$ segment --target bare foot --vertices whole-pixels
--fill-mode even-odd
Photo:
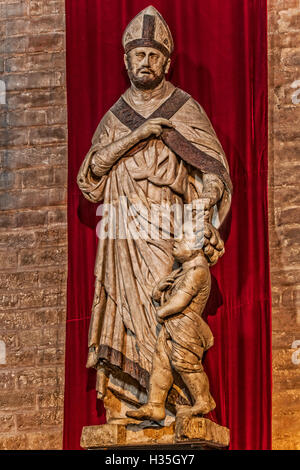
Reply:
[[[159,404],[153,404],[149,403],[142,406],[137,410],[131,410],[126,412],[126,416],[136,419],[140,420],[144,420],[149,419],[155,421],[162,421],[165,417],[165,410],[163,405]]]

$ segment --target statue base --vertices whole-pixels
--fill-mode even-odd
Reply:
[[[83,427],[80,444],[82,448],[98,450],[119,449],[129,448],[134,449],[174,448],[175,449],[181,448],[208,449],[220,449],[228,447],[230,438],[230,432],[228,428],[219,425],[208,419],[201,417],[177,417],[176,421],[169,426],[160,427],[148,425],[144,422],[136,424],[123,422],[125,424],[117,423]]]

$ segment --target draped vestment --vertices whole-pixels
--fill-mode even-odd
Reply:
[[[136,383],[136,392],[132,387],[126,391],[126,386],[117,386],[128,400],[139,402],[138,388],[140,383],[142,388],[147,388],[151,367],[151,363],[159,328],[151,295],[154,285],[162,278],[171,272],[174,260],[172,254],[172,239],[135,237],[121,238],[108,237],[99,240],[95,267],[96,285],[89,335],[89,346],[97,348],[97,365],[106,363],[111,375],[109,387],[114,388],[114,370],[121,371]],[[122,196],[132,204],[140,203],[145,207],[149,207],[153,204],[163,205],[184,204],[200,198],[203,190],[202,172],[184,161],[159,138],[152,136],[130,150],[111,167],[105,150],[108,145],[130,134],[131,130],[109,110],[102,119],[93,137],[92,146],[79,171],[78,184],[85,197],[90,201],[116,205]],[[222,163],[228,171],[228,165],[224,152],[207,116],[202,108],[193,98],[189,98],[171,118],[174,128],[194,146]],[[213,222],[217,227],[227,214],[230,204],[230,194],[225,188],[222,197],[214,209]],[[95,152],[100,152],[101,158],[100,171],[97,176],[91,171],[91,161]],[[171,83],[165,82],[165,93],[158,106],[171,96],[175,88]],[[136,107],[128,89],[123,96],[124,101],[141,114],[141,109]],[[116,221],[117,225],[126,224],[120,216]]]

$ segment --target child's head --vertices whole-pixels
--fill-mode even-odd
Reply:
[[[173,247],[173,254],[175,258],[178,262],[182,263],[191,259],[198,255],[202,251],[202,247],[199,243],[199,238],[194,234],[192,237],[184,236],[179,239],[175,239]]]

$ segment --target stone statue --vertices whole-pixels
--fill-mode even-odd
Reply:
[[[162,421],[165,417],[165,402],[169,391],[174,381],[173,370],[179,373],[187,387],[194,402],[193,407],[185,406],[178,410],[182,414],[203,416],[215,408],[215,403],[209,391],[208,379],[201,363],[203,353],[213,345],[213,336],[211,330],[201,317],[203,311],[210,292],[211,281],[208,261],[202,249],[195,249],[195,240],[183,238],[174,242],[173,251],[174,257],[182,266],[160,281],[153,291],[153,299],[161,304],[156,313],[158,321],[163,324],[158,336],[155,351],[153,357],[152,371],[150,381],[148,403],[136,411],[128,411],[127,416],[139,419],[147,419],[155,421]]]
[[[85,197],[92,202],[103,202],[108,212],[104,213],[95,267],[95,291],[89,335],[89,351],[87,367],[97,368],[97,385],[98,397],[104,400],[108,423],[115,423],[138,410],[140,406],[146,403],[150,380],[150,406],[156,374],[164,367],[166,384],[161,403],[166,403],[168,419],[174,420],[176,406],[195,404],[192,413],[204,414],[214,407],[214,402],[208,391],[208,382],[201,365],[202,352],[212,345],[212,333],[200,317],[210,290],[209,264],[214,264],[224,251],[218,230],[230,208],[232,187],[225,154],[204,110],[192,97],[166,80],[165,76],[169,70],[173,44],[172,36],[167,24],[156,9],[150,6],[138,14],[128,25],[123,35],[124,59],[131,85],[100,121],[92,140],[92,145],[82,164],[78,176],[78,184]],[[175,211],[165,212],[170,228],[169,237],[165,236],[163,217],[149,217],[151,207],[168,208],[192,206],[194,211],[196,201],[202,201],[204,217],[204,243],[202,249],[191,252],[182,248],[181,242],[173,247],[176,231]],[[139,234],[144,231],[143,223],[147,224],[149,236],[138,236],[132,222],[139,219]],[[178,342],[178,329],[186,329],[182,339],[186,344]],[[172,344],[172,353],[161,352],[168,341]],[[197,342],[193,350],[192,338]],[[177,271],[172,269],[177,260]],[[109,224],[109,233],[103,234]],[[154,368],[150,379],[153,358]],[[159,418],[164,415],[161,408]],[[181,362],[182,353],[186,358]]]

